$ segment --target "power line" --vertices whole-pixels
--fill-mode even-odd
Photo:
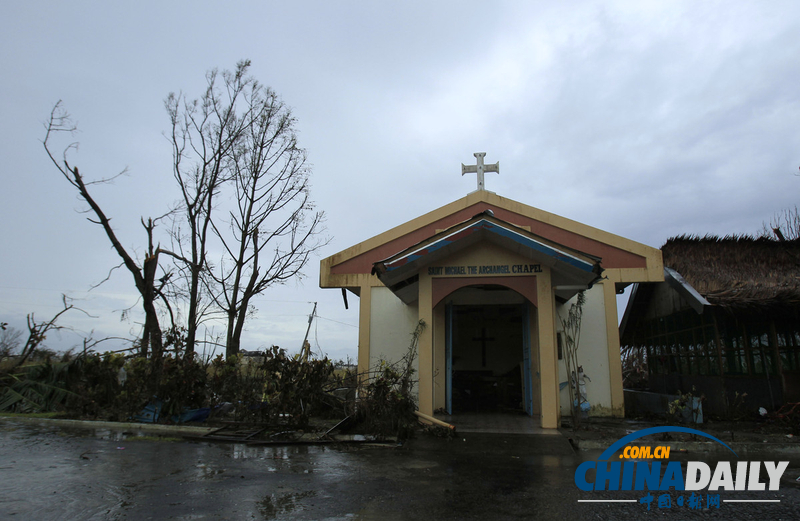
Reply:
[[[357,327],[359,326],[348,323],[341,322],[336,320],[324,317],[321,317],[320,315],[316,315],[315,314],[316,318],[320,318],[326,320],[340,324],[356,328],[359,328]]]

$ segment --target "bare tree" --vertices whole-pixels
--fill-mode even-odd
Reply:
[[[187,279],[189,305],[187,350],[194,348],[195,332],[210,299],[225,314],[227,324],[226,351],[228,355],[239,352],[241,335],[253,297],[265,291],[270,286],[298,276],[312,253],[325,243],[320,237],[324,215],[315,211],[309,197],[309,174],[305,150],[298,148],[294,116],[274,91],[261,85],[246,73],[251,62],[241,61],[233,72],[225,71],[221,75],[214,70],[207,75],[207,88],[202,98],[189,102],[181,95],[170,94],[165,103],[171,119],[175,177],[182,192],[182,222],[189,228],[184,234],[179,227],[174,235],[178,243],[176,259]],[[224,254],[215,267],[208,260],[211,233]],[[233,202],[228,212],[215,212],[219,205]]]
[[[173,232],[176,265],[186,284],[185,297],[188,302],[186,353],[194,353],[198,327],[210,310],[213,298],[209,297],[207,271],[211,220],[214,208],[224,184],[230,180],[230,158],[237,143],[250,120],[244,95],[250,81],[244,77],[250,62],[241,62],[234,73],[222,72],[223,90],[218,89],[218,70],[212,70],[207,75],[207,88],[201,99],[189,100],[182,94],[170,93],[164,103],[171,122],[170,139],[173,151],[173,175],[181,191],[182,205]],[[243,114],[239,114],[241,105]]]
[[[63,176],[78,192],[81,197],[89,206],[96,219],[86,218],[91,222],[101,226],[124,265],[133,277],[135,285],[140,295],[145,315],[145,322],[142,341],[142,354],[146,355],[149,347],[154,361],[161,361],[163,347],[156,302],[168,275],[159,279],[157,286],[155,277],[157,272],[160,249],[154,246],[153,239],[154,220],[141,221],[148,235],[148,251],[140,267],[122,245],[111,226],[109,219],[90,193],[87,186],[110,181],[113,177],[90,182],[85,181],[77,166],[73,167],[67,162],[67,153],[76,146],[75,142],[66,147],[60,160],[55,157],[50,148],[50,143],[54,134],[61,132],[73,133],[76,128],[69,115],[63,108],[60,101],[52,109],[46,128],[46,133],[43,145],[52,162]],[[158,382],[159,376],[158,369],[153,381]],[[156,363],[153,367],[160,368],[161,363]]]
[[[52,162],[89,206],[96,219],[88,219],[102,227],[125,267],[133,277],[146,316],[140,351],[160,361],[164,347],[156,302],[162,301],[175,332],[181,309],[174,309],[169,300],[179,297],[187,304],[185,353],[192,355],[198,342],[198,327],[209,318],[222,315],[227,321],[226,351],[229,355],[238,352],[244,324],[255,296],[272,286],[300,275],[311,254],[326,243],[322,235],[324,214],[315,210],[309,196],[309,174],[305,151],[297,146],[296,122],[289,109],[274,92],[246,74],[251,62],[241,61],[233,72],[208,72],[205,92],[199,99],[189,100],[182,94],[171,93],[164,102],[172,125],[169,137],[173,151],[173,174],[181,193],[180,208],[157,219],[142,219],[148,246],[144,260],[138,264],[120,243],[107,217],[88,190],[90,185],[111,180],[86,182],[81,173],[67,161],[68,146],[59,160],[51,153],[50,140],[55,133],[75,131],[75,126],[59,102],[52,110],[43,144]],[[153,235],[157,220],[172,214],[173,220],[171,251],[154,244]],[[180,281],[171,280],[171,271],[156,279],[161,254],[172,256]],[[209,251],[222,252],[216,265],[209,258]]]
[[[85,311],[74,306],[66,296],[62,295],[63,308],[53,316],[50,320],[44,321],[37,321],[33,313],[27,315],[28,336],[23,346],[21,351],[10,368],[6,372],[11,372],[25,363],[37,350],[45,339],[49,332],[65,329],[70,329],[57,323],[59,318],[70,310],[76,310],[88,315]],[[5,330],[11,333],[6,339],[5,334],[2,342],[10,349],[4,354],[9,355],[18,347],[21,342],[21,332],[15,330],[12,328]]]
[[[774,233],[774,238],[780,241],[788,241],[800,239],[800,210],[797,206],[787,209],[775,214],[772,218],[769,223],[764,223],[760,236],[772,239]]]
[[[16,329],[12,327],[9,328],[5,322],[0,325],[0,360],[4,359],[13,354],[21,344],[22,336],[22,331]]]

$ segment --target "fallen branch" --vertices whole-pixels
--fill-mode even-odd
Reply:
[[[450,429],[455,431],[455,426],[425,414],[418,411],[414,411],[414,414],[422,420],[422,421],[442,427]]]

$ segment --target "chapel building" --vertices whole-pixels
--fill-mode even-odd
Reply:
[[[383,361],[398,361],[408,352],[412,335],[421,320],[424,325],[418,338],[417,385],[419,411],[428,415],[473,412],[519,412],[541,421],[541,428],[558,428],[561,414],[569,415],[568,378],[562,356],[561,322],[578,292],[586,291],[578,359],[585,375],[590,416],[624,416],[623,390],[616,295],[633,282],[663,282],[662,256],[659,250],[486,191],[483,186],[482,159],[478,154],[479,190],[321,260],[320,288],[340,288],[359,296],[358,370],[362,375]]]

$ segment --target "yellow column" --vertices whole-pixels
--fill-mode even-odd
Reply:
[[[368,373],[370,364],[370,341],[371,319],[371,285],[369,279],[369,275],[362,275],[360,278],[359,323],[358,350],[358,371],[359,375],[365,375]]]
[[[541,417],[541,375],[539,369],[540,363],[538,311],[537,307],[531,305],[528,318],[530,326],[530,367],[532,378],[532,415]]]
[[[446,327],[444,305],[442,305],[433,311],[433,330],[434,345],[433,354],[435,362],[433,375],[434,383],[434,410],[446,407],[446,351],[445,347],[446,343],[445,334]]]
[[[418,386],[419,394],[418,399],[419,411],[425,414],[432,415],[434,410],[433,405],[434,394],[433,379],[433,340],[434,326],[432,304],[432,279],[427,273],[419,272],[419,294],[418,307],[419,319],[425,322],[425,326],[419,338],[418,348],[419,364],[419,382]]]
[[[559,416],[559,400],[557,354],[555,318],[555,299],[551,281],[549,268],[544,268],[542,273],[537,275],[538,323],[539,353],[539,362],[541,389],[541,428],[558,428]]]
[[[612,416],[617,417],[624,417],[624,395],[623,390],[619,332],[618,319],[615,284],[616,280],[616,274],[607,272],[607,279],[603,281],[604,305],[606,318],[610,389]]]

